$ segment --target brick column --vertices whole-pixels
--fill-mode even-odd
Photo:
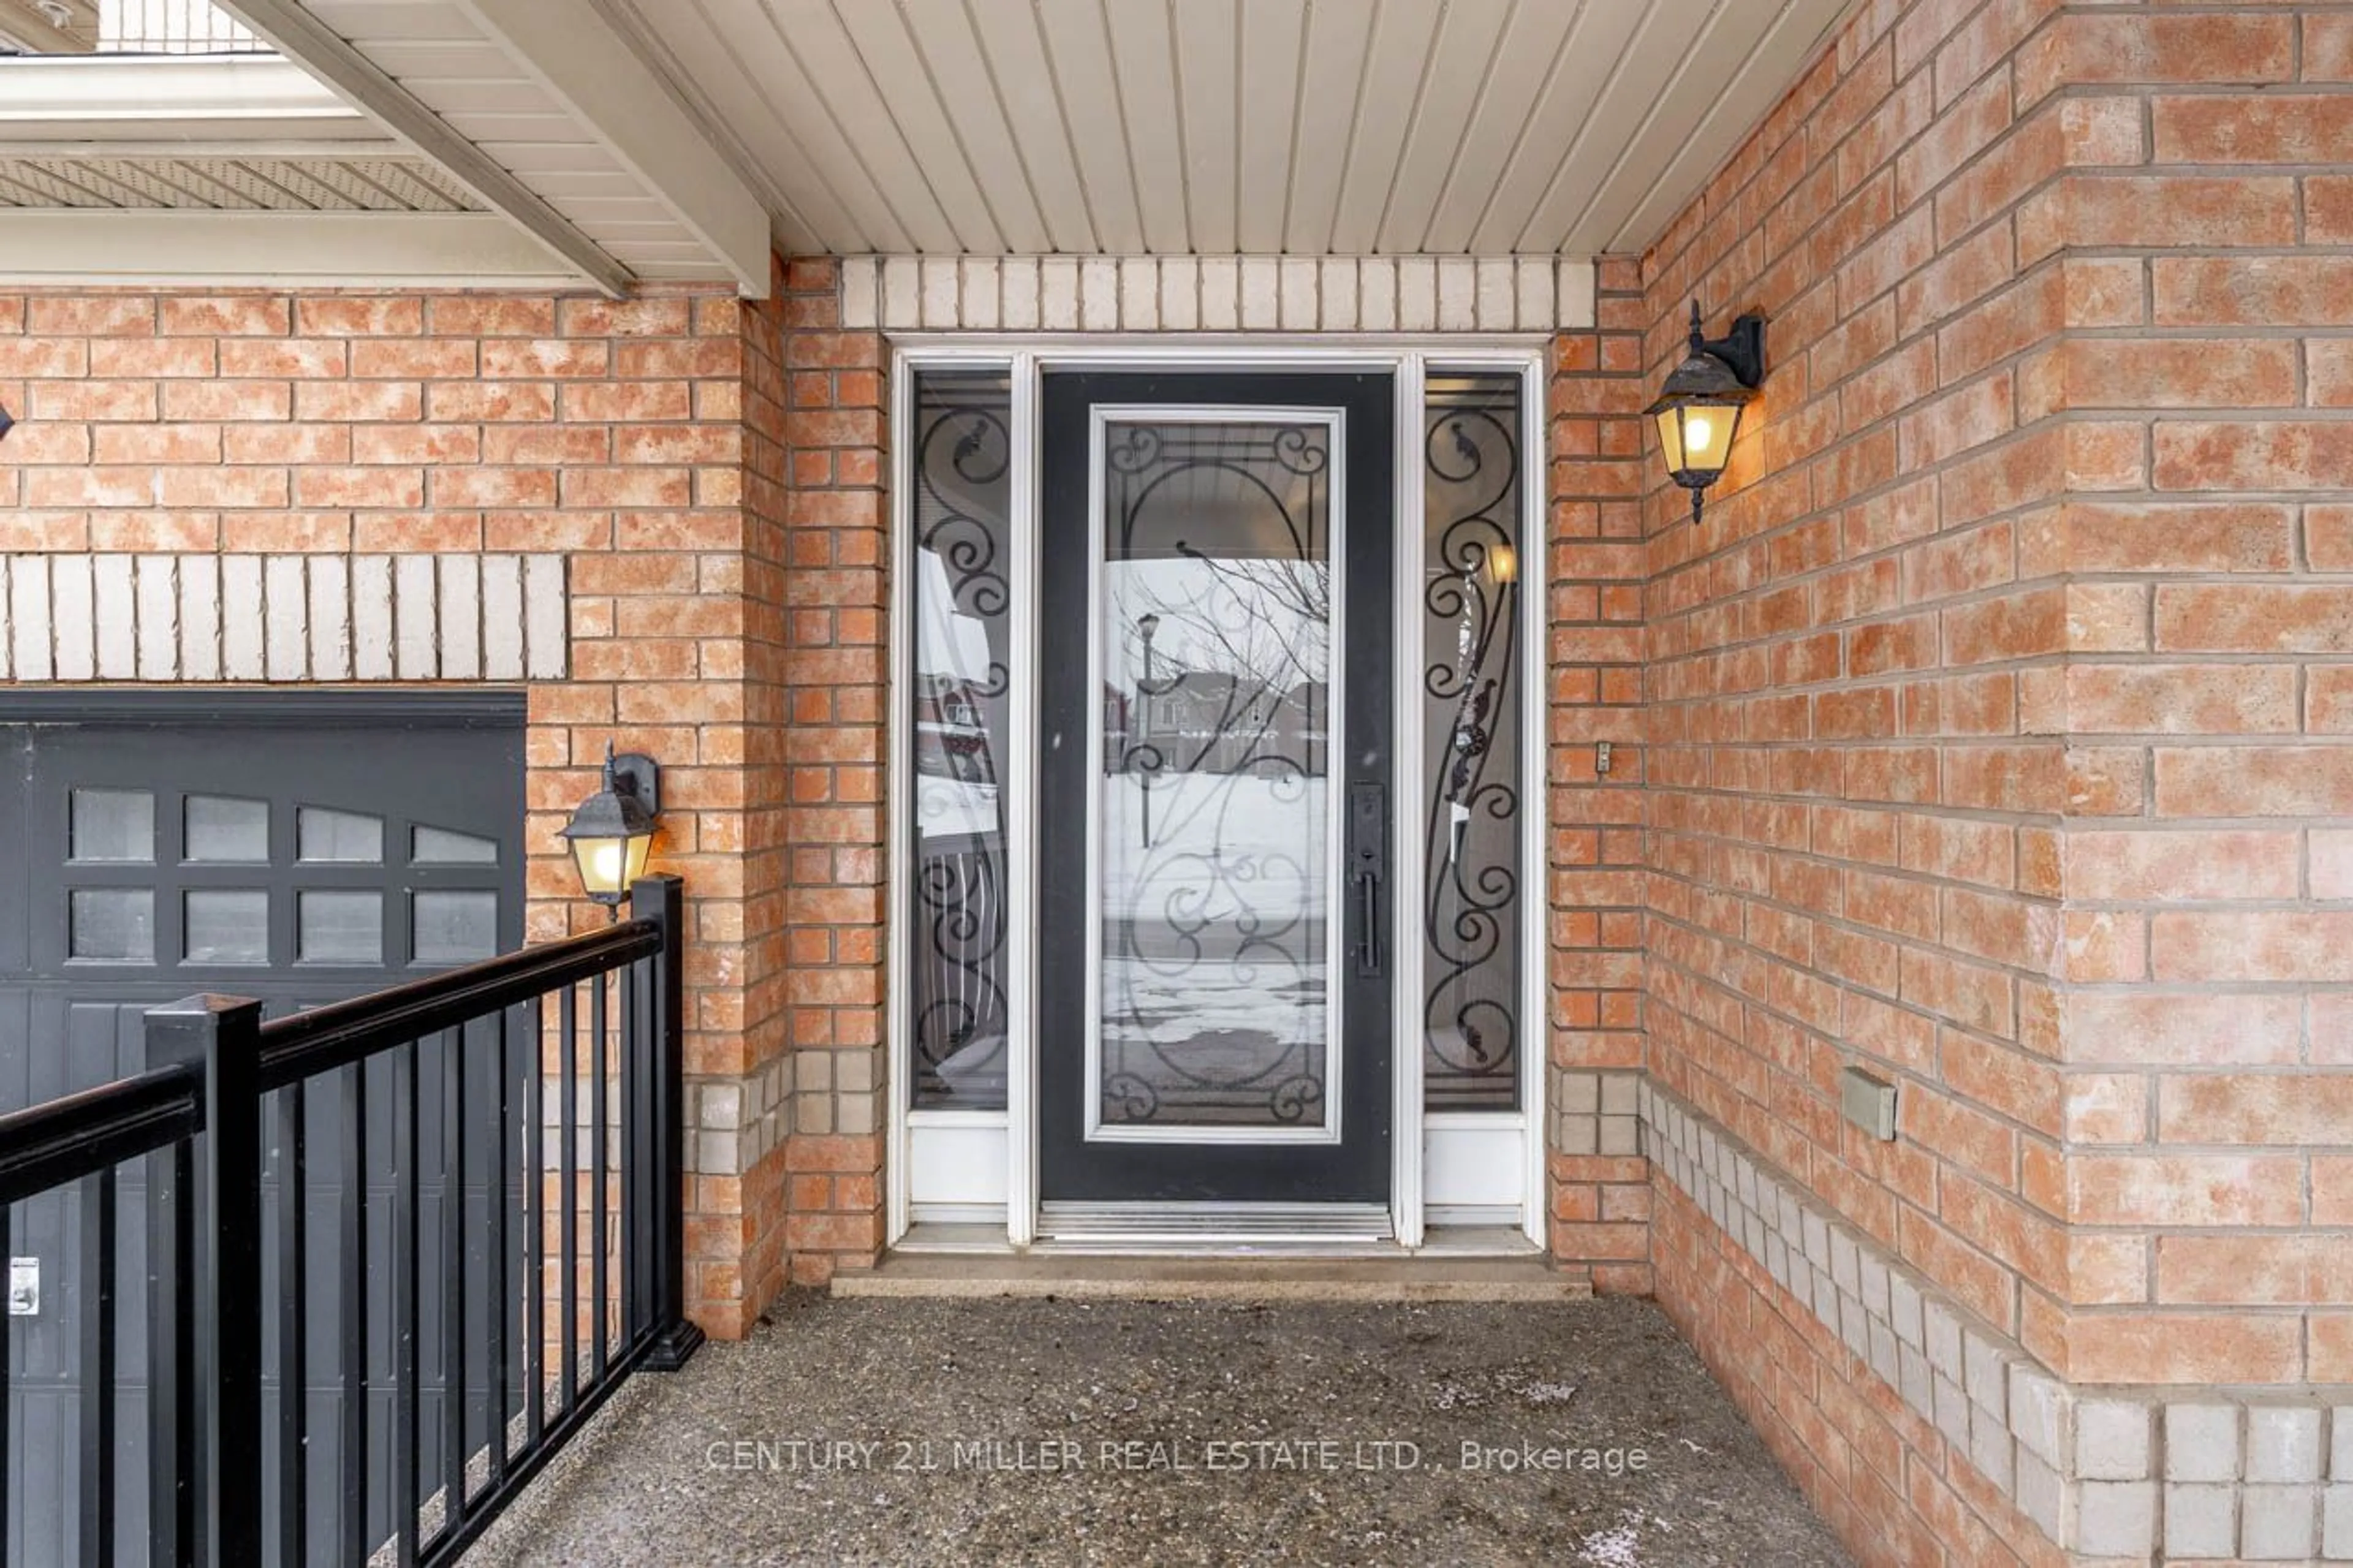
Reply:
[[[882,1247],[886,1100],[884,940],[888,862],[882,768],[887,755],[888,455],[887,361],[881,333],[839,330],[837,264],[828,260],[795,260],[786,268],[783,296],[784,453],[787,464],[779,658],[786,728],[781,741],[788,789],[782,817],[786,1036],[793,1068],[793,1131],[786,1151],[786,1252],[795,1282],[823,1283],[839,1263],[871,1263]]]
[[[1547,416],[1551,546],[1544,617],[1548,640],[1547,866],[1551,1016],[1548,1020],[1549,1235],[1552,1256],[1565,1267],[1588,1270],[1599,1289],[1649,1290],[1649,1171],[1635,1144],[1635,1093],[1645,1061],[1641,998],[1643,914],[1642,546],[1641,542],[1642,298],[1638,267],[1613,259],[1600,268],[1595,331],[1560,334],[1555,341]],[[1611,748],[1609,772],[1599,771],[1599,742]]]

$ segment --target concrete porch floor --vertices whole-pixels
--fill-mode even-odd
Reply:
[[[795,1292],[744,1343],[708,1345],[681,1374],[637,1376],[465,1560],[470,1568],[550,1564],[1436,1563],[1590,1564],[1594,1568],[1820,1568],[1849,1561],[1660,1311],[1642,1300],[1368,1303],[839,1298]]]

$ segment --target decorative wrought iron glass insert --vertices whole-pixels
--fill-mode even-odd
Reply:
[[[1512,1110],[1519,1105],[1522,889],[1522,742],[1517,679],[1522,619],[1523,378],[1514,373],[1433,374],[1427,382],[1423,442],[1427,531],[1421,597],[1428,658],[1422,683],[1430,794],[1426,815],[1425,995],[1423,1005],[1425,1105],[1430,1110]]]
[[[1328,921],[1337,823],[1326,784],[1340,627],[1335,597],[1336,426],[1314,416],[1116,416],[1099,412],[1095,628],[1102,737],[1095,836],[1099,993],[1091,1055],[1099,1129],[1201,1129],[1324,1135],[1335,1098],[1335,938]]]
[[[918,1110],[1003,1110],[1007,1104],[1008,882],[1002,783],[1010,733],[1010,375],[1007,370],[923,369],[913,376],[911,468],[913,502],[911,726],[913,767],[910,863],[914,870],[910,914],[913,1107]]]

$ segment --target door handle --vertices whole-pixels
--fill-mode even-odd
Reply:
[[[1360,977],[1379,977],[1383,973],[1380,900],[1387,863],[1386,790],[1380,784],[1352,784],[1349,794],[1348,879],[1356,896],[1357,931],[1355,946],[1356,973]]]

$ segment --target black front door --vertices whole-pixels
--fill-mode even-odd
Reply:
[[[1386,1204],[1391,1166],[1390,819],[1395,384],[1388,374],[1062,373],[1043,379],[1040,1194],[1047,1203]]]

